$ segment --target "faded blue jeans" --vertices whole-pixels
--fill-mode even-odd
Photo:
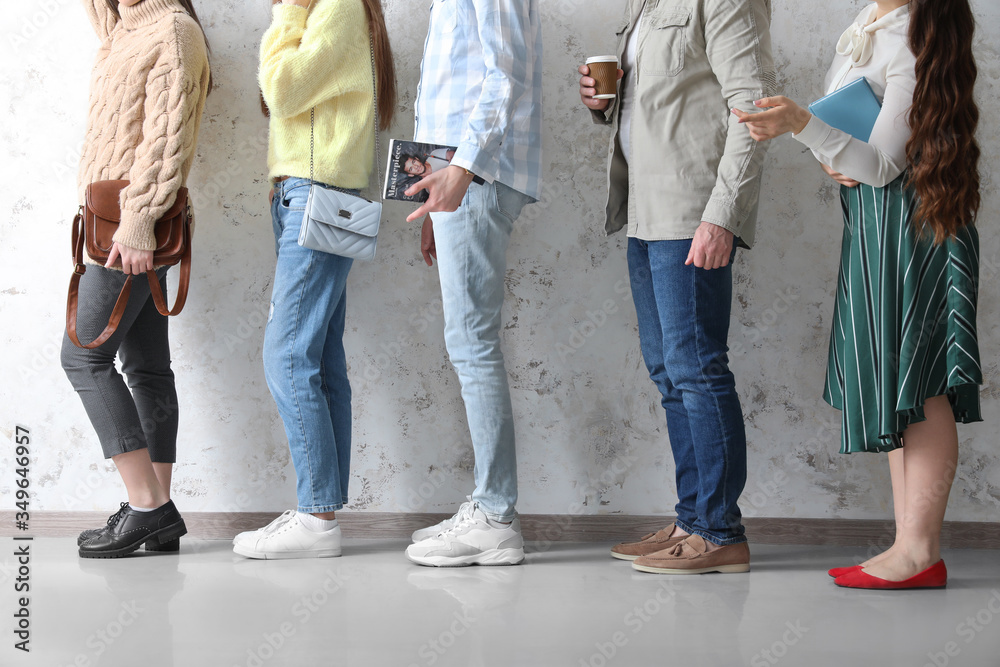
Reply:
[[[743,417],[733,375],[728,366],[728,338],[732,292],[732,266],[709,270],[684,265],[692,240],[645,241],[629,237],[627,253],[631,285],[637,313],[641,350],[650,375],[661,394],[676,471],[678,527],[722,546],[746,541],[737,502],[745,486],[747,473],[746,438]]]
[[[350,465],[352,419],[350,386],[343,343],[346,307],[346,281],[354,260],[301,247],[297,243],[310,183],[306,179],[290,178],[277,184],[271,209],[276,245],[277,261],[263,352],[265,378],[284,424],[297,480],[298,512],[318,513],[340,510],[347,499]]]
[[[517,479],[514,424],[507,375],[500,343],[501,313],[505,290],[506,254],[514,222],[532,198],[496,181],[492,184],[471,184],[458,211],[451,213],[433,213],[432,217],[445,323],[445,343],[460,382],[475,456],[474,478],[476,487],[472,497],[491,520],[507,522],[514,518],[517,498]]]

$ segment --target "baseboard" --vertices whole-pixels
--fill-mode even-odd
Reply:
[[[767,544],[855,546],[890,545],[894,534],[892,522],[871,520],[757,518],[744,518],[747,534],[751,542]],[[536,542],[611,542],[636,537],[659,529],[671,521],[670,517],[627,515],[529,515],[520,516],[525,539]],[[343,511],[337,514],[346,536],[357,538],[406,538],[414,530],[436,523],[450,515],[425,513],[359,512]],[[0,536],[71,537],[86,529],[102,525],[109,515],[96,512],[32,512],[28,534],[15,529],[15,512],[0,512]],[[231,539],[236,533],[261,527],[273,519],[277,513],[188,512],[183,515],[191,537],[203,539]],[[974,522],[945,522],[942,537],[943,548],[1000,549],[1000,523]]]

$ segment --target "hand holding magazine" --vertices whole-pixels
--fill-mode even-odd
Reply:
[[[422,203],[428,200],[428,194],[424,189],[411,197],[404,194],[408,188],[422,179],[449,166],[456,152],[456,147],[392,139],[390,144],[383,195],[384,199]],[[473,179],[474,183],[484,183],[483,179],[477,176]]]

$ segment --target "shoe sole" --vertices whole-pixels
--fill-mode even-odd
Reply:
[[[177,540],[188,532],[182,519],[176,523],[161,529],[127,546],[114,550],[96,552],[80,550],[79,557],[93,559],[111,559],[124,557],[136,551],[145,544],[153,542],[159,545]]]
[[[146,542],[144,546],[145,550],[150,552],[169,553],[175,553],[180,551],[180,538],[167,541],[159,541],[155,542],[151,541]]]
[[[660,568],[649,566],[640,565],[633,563],[632,567],[636,570],[644,572],[660,574],[687,575],[702,574],[718,572],[719,573],[744,573],[750,570],[750,564],[736,564],[715,566],[713,567],[688,569],[666,568]]]
[[[439,556],[423,557],[413,556],[407,550],[406,555],[411,562],[424,566],[433,567],[464,567],[473,565],[488,566],[510,566],[522,564],[525,558],[523,549],[505,549],[501,550],[492,550],[473,555],[460,557],[445,557]]]
[[[327,549],[323,550],[268,552],[260,551],[246,547],[240,544],[235,544],[232,550],[237,554],[248,558],[262,560],[274,560],[341,557],[342,553],[342,549]]]
[[[611,552],[611,556],[617,559],[629,561],[635,561],[639,556],[637,555],[630,555],[622,554],[612,551]]]

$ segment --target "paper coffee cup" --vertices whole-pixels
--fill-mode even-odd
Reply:
[[[616,97],[617,85],[617,74],[619,67],[617,56],[612,55],[589,57],[585,63],[590,69],[590,75],[596,82],[594,99],[611,99]]]

